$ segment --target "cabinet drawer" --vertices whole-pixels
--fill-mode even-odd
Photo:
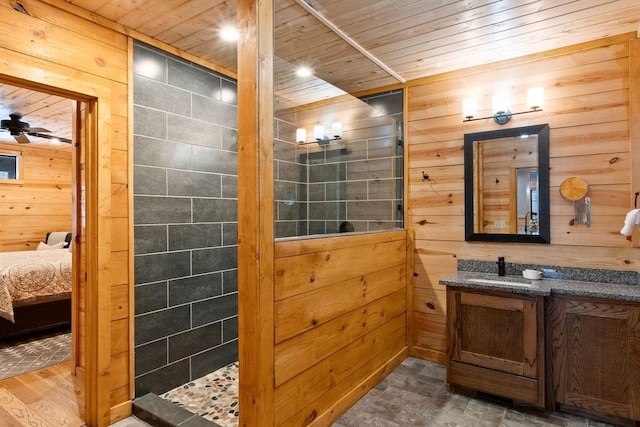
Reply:
[[[499,372],[493,370],[472,365],[465,364],[452,361],[449,366],[448,381],[453,384],[462,385],[469,388],[491,394],[508,398],[523,403],[529,403],[536,406],[542,407],[540,389],[540,383],[535,379]]]

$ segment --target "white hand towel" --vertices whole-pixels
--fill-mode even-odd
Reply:
[[[633,232],[633,226],[640,224],[640,209],[633,209],[627,213],[625,220],[624,226],[620,232],[622,234],[626,236],[631,236]]]

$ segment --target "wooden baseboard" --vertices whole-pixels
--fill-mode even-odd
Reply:
[[[125,418],[126,418],[132,414],[132,401],[130,400],[125,402],[124,402],[115,406],[111,407],[110,412],[110,423],[112,424]]]
[[[448,364],[447,363],[447,355],[446,353],[429,349],[417,347],[412,347],[409,356],[436,363],[444,365]]]
[[[323,426],[330,425],[373,388],[404,360],[408,357],[408,347],[405,347],[391,358],[387,362],[368,377],[344,397],[330,408],[314,420],[311,426]]]
[[[563,412],[604,422],[610,424],[628,427],[635,427],[640,426],[640,421],[637,421],[606,414],[581,408],[574,406],[561,404],[557,404],[557,409]]]
[[[73,374],[76,376],[78,381],[82,383],[85,383],[85,369],[84,367],[76,366]]]

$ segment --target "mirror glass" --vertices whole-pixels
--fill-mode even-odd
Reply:
[[[465,179],[465,237],[467,241],[487,241],[550,243],[549,204],[549,129],[547,124],[466,134],[464,143]]]

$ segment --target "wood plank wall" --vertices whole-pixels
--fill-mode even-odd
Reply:
[[[129,206],[130,190],[127,89],[128,85],[128,37],[35,0],[21,0],[29,15],[13,10],[12,1],[0,1],[0,24],[11,31],[0,31],[0,79],[15,85],[23,86],[86,102],[87,109],[86,147],[82,147],[81,175],[87,182],[79,196],[84,206],[82,224],[76,230],[83,230],[86,223],[86,236],[81,236],[80,250],[86,263],[88,282],[79,304],[86,304],[86,316],[80,316],[77,327],[86,330],[86,339],[78,351],[85,353],[86,367],[86,409],[87,425],[103,426],[131,414],[132,374],[129,368],[132,333],[126,320],[129,315],[130,295],[130,233],[122,231],[132,229]]]
[[[504,255],[507,261],[640,271],[640,254],[620,232],[626,214],[632,207],[631,166],[632,157],[640,156],[630,148],[630,80],[638,80],[637,74],[630,79],[629,46],[634,33],[617,36],[495,64],[463,70],[408,83],[408,176],[409,196],[407,226],[416,233],[414,320],[412,342],[414,355],[442,362],[446,359],[445,320],[445,288],[438,283],[440,278],[455,271],[458,259],[495,260]],[[463,134],[500,128],[493,120],[463,123],[461,109],[463,98],[475,96],[480,110],[478,116],[490,115],[492,94],[504,89],[511,95],[513,112],[526,110],[526,90],[533,86],[543,86],[545,91],[545,111],[513,117],[505,128],[548,123],[550,128],[551,244],[469,243],[464,242]],[[589,183],[592,203],[592,225],[570,224],[574,206],[559,195],[559,184],[568,176],[580,176]],[[422,170],[429,174],[430,180],[422,181]]]
[[[275,342],[275,425],[328,425],[399,364],[407,355],[406,281],[407,241],[406,231],[392,231],[377,233],[294,240],[275,242],[275,291],[274,314]]]
[[[19,162],[22,162],[20,179],[16,181],[0,180],[0,252],[34,250],[45,238],[47,232],[58,231],[71,231],[71,217],[72,209],[71,186],[72,167],[70,147],[37,148],[28,144],[22,145],[6,143],[0,145],[0,154],[15,154],[19,156]]]

